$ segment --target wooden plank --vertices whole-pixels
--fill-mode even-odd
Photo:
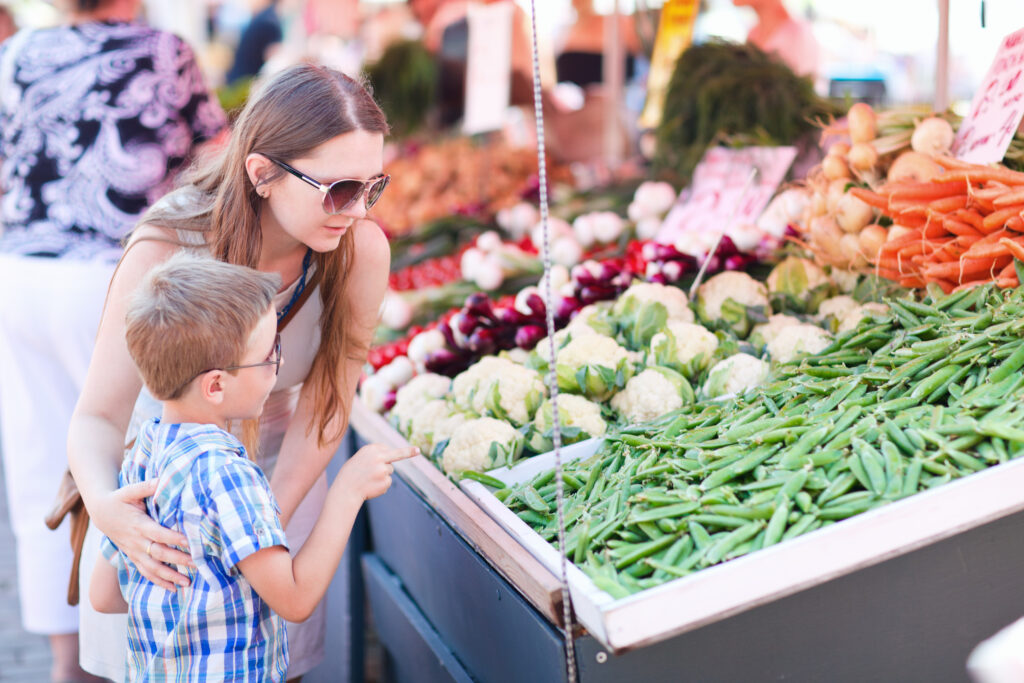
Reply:
[[[461,490],[424,457],[420,456],[395,463],[395,472],[427,501],[459,534],[462,538],[511,584],[542,614],[555,625],[563,624],[560,581]],[[351,409],[350,426],[368,441],[399,447],[408,445],[407,441],[381,416],[368,408],[356,397]]]

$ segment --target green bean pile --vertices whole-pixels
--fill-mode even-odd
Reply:
[[[916,300],[891,300],[889,315],[864,320],[855,330],[839,335],[823,353],[777,368],[768,386],[739,400],[724,403],[700,402],[647,424],[628,427],[609,434],[602,449],[591,458],[564,465],[568,557],[609,593],[618,598],[757,550],[1019,456],[1024,450],[1024,338],[1024,289],[1001,291],[986,287]],[[494,494],[551,543],[556,537],[554,472],[549,470],[523,485],[500,489]]]

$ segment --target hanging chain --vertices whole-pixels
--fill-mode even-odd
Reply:
[[[571,596],[568,588],[566,540],[564,508],[564,485],[562,476],[560,416],[558,406],[558,387],[556,369],[554,309],[551,287],[551,262],[548,217],[548,205],[544,124],[539,58],[535,0],[531,0],[533,88],[537,143],[540,211],[543,237],[542,254],[544,271],[542,296],[545,304],[549,364],[548,379],[552,408],[553,436],[555,467],[557,533],[560,555],[561,583],[567,676],[569,683],[576,683],[577,677],[574,647]]]

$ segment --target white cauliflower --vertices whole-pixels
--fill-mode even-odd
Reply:
[[[562,443],[568,445],[588,438],[604,436],[608,426],[602,416],[600,405],[578,395],[570,394],[559,394],[558,399],[560,426],[562,433]],[[551,399],[547,399],[540,406],[533,421],[534,433],[529,444],[536,452],[545,452],[553,448],[553,441],[549,433],[553,428],[553,411]]]
[[[669,367],[689,376],[709,365],[718,347],[718,339],[716,335],[699,324],[671,320],[667,323],[665,332],[660,332],[652,338],[650,349],[651,355],[657,365]]]
[[[831,316],[838,320],[842,320],[847,313],[859,307],[859,304],[851,297],[847,295],[840,295],[832,297],[821,302],[818,309],[818,318],[823,320]]]
[[[684,403],[693,401],[692,389],[682,376],[666,368],[652,367],[644,370],[629,380],[624,389],[613,396],[610,403],[612,408],[630,423],[637,423],[649,421],[682,407]]]
[[[576,313],[564,329],[574,336],[580,336],[586,334],[598,333],[608,336],[612,336],[614,332],[612,323],[608,320],[607,315],[611,308],[611,302],[600,302],[585,306]]]
[[[593,334],[571,339],[567,344],[558,351],[556,358],[556,369],[560,390],[574,393],[581,393],[589,398],[605,400],[624,385],[632,374],[632,367],[627,350],[621,346],[612,338],[597,334]]]
[[[768,363],[748,354],[740,353],[718,362],[710,371],[703,390],[705,395],[710,398],[714,398],[741,394],[749,389],[759,386],[765,382],[769,375],[770,367]]]
[[[391,412],[391,418],[401,433],[406,433],[409,428],[409,422],[428,402],[445,397],[449,392],[452,386],[452,382],[448,377],[431,373],[426,373],[415,377],[397,391],[395,404]]]
[[[840,321],[837,333],[842,333],[856,328],[862,319],[869,317],[873,317],[882,316],[888,313],[889,309],[887,305],[879,303],[868,303],[855,308],[846,313]]]
[[[678,287],[656,283],[636,282],[629,287],[619,298],[616,302],[613,309],[614,314],[619,316],[635,312],[644,305],[650,303],[660,303],[665,307],[669,320],[677,320],[683,322],[694,322],[695,318],[694,314],[690,307],[686,293]]]
[[[762,348],[775,338],[781,330],[787,327],[803,324],[799,318],[784,314],[774,314],[769,317],[768,322],[759,324],[754,326],[749,337],[750,343],[758,348]]]
[[[442,466],[445,472],[450,474],[458,472],[470,471],[481,472],[498,467],[510,465],[521,453],[523,445],[523,436],[507,422],[493,418],[485,417],[466,421],[454,430],[442,455]]]
[[[480,385],[513,363],[507,359],[494,356],[485,356],[453,379],[451,386],[453,400],[458,407],[464,410],[473,410],[474,398],[479,392]]]
[[[465,409],[470,409],[478,415],[489,415],[508,420],[518,427],[532,419],[534,413],[546,394],[546,388],[538,372],[518,364],[507,358],[489,356],[456,377],[453,385],[456,404]],[[486,360],[483,368],[476,368]]]
[[[787,294],[798,300],[808,297],[813,291],[822,286],[829,286],[833,283],[823,269],[811,260],[794,256],[790,256],[774,267],[765,282],[770,293],[782,293]]]
[[[433,400],[428,403],[412,417],[409,426],[409,431],[406,436],[411,445],[418,447],[422,453],[428,455],[432,454],[437,446],[450,438],[456,428],[469,419],[464,413],[452,410],[452,406],[443,400]]]
[[[804,355],[812,355],[820,352],[831,344],[832,338],[828,332],[816,325],[803,323],[799,325],[784,326],[767,345],[768,354],[773,361],[780,363],[786,363],[794,360]]]
[[[745,273],[734,271],[725,271],[712,277],[700,286],[698,290],[697,310],[702,320],[709,323],[724,322],[741,336],[746,336],[750,326],[746,313],[746,307],[770,307],[766,286]]]

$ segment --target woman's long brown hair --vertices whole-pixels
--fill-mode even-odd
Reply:
[[[139,222],[175,230],[202,232],[213,255],[222,261],[258,268],[262,242],[260,215],[262,201],[248,176],[244,163],[250,152],[288,161],[308,155],[320,145],[340,135],[357,130],[385,134],[389,129],[384,115],[364,86],[338,71],[304,63],[283,71],[252,96],[235,122],[227,148],[219,156],[197,166],[184,177],[184,185],[161,200],[145,214]],[[320,291],[323,308],[320,321],[321,341],[306,382],[312,382],[316,408],[313,422],[307,426],[307,433],[316,428],[320,447],[339,437],[344,424],[331,422],[348,407],[349,397],[342,394],[339,374],[346,360],[364,360],[368,349],[356,343],[348,325],[347,279],[354,254],[353,238],[350,230],[335,251],[314,254],[315,265],[321,274]],[[270,183],[285,173],[275,166],[258,184]]]

